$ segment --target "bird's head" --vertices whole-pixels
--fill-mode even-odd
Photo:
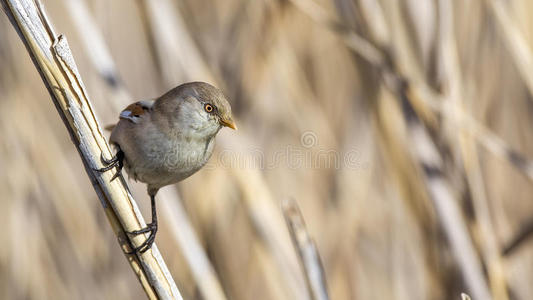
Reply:
[[[205,136],[213,136],[223,127],[228,127],[234,129],[238,129],[233,119],[231,107],[225,95],[217,88],[207,83],[201,82],[189,82],[181,85],[171,90],[161,97],[160,101],[156,101],[154,109],[167,115],[173,126],[192,135]]]

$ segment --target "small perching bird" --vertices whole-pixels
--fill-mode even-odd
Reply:
[[[144,252],[151,248],[157,231],[157,220],[155,200],[155,196],[160,188],[180,181],[192,175],[205,165],[212,153],[215,143],[215,137],[219,130],[225,126],[233,129],[237,129],[232,117],[231,107],[226,98],[220,90],[209,84],[202,82],[193,82],[183,84],[169,91],[157,99],[150,101],[140,101],[130,105],[120,113],[120,119],[112,131],[110,142],[117,150],[116,155],[108,161],[102,157],[102,161],[106,166],[96,171],[105,172],[117,166],[118,170],[111,180],[117,178],[123,166],[130,177],[147,184],[147,191],[151,199],[152,221],[144,228],[129,233],[135,235],[150,232],[149,238],[131,252]]]

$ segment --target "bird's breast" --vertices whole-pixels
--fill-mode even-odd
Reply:
[[[182,138],[174,139],[158,139],[158,143],[147,143],[144,148],[145,158],[138,160],[130,167],[138,180],[157,186],[163,186],[175,183],[188,177],[196,172],[205,165],[213,152],[214,144],[214,138],[206,139]]]
[[[162,153],[163,158],[162,163],[162,167],[170,172],[182,173],[183,172],[187,173],[196,171],[204,165],[212,154],[212,147],[209,147],[209,141],[197,141],[190,139],[182,139],[184,140],[172,142],[168,145],[167,150]]]

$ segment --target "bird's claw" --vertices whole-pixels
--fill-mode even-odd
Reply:
[[[131,231],[132,232],[127,232],[128,234],[137,235],[146,233],[150,232],[150,235],[148,237],[142,244],[128,252],[126,252],[127,254],[142,253],[143,253],[150,249],[154,243],[157,230],[157,223],[152,222],[152,223],[147,224],[147,226],[139,230]]]
[[[106,165],[109,165],[118,163],[119,157],[118,159],[118,155],[113,156],[111,159],[107,160],[104,156],[102,151],[100,158],[101,162]]]
[[[104,157],[102,152],[100,159],[101,161],[105,166],[101,168],[92,170],[102,173],[110,170],[116,167],[118,168],[117,173],[115,173],[111,179],[111,181],[115,180],[120,174],[123,166],[123,162],[124,156],[123,152],[119,150],[115,156],[110,159],[109,160]]]

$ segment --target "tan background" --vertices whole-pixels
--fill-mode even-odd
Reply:
[[[377,70],[351,51],[339,34],[289,1],[202,0],[174,1],[169,15],[181,15],[192,41],[178,40],[178,51],[166,47],[148,25],[155,20],[140,0],[89,0],[88,8],[108,47],[124,87],[131,95],[131,101],[155,97],[183,81],[204,80],[220,86],[231,100],[239,129],[236,133],[224,128],[209,167],[178,185],[181,198],[228,299],[299,299],[302,280],[297,265],[284,265],[288,239],[279,207],[281,200],[291,197],[297,200],[322,257],[331,299],[458,299],[467,288],[430,196],[396,97],[382,87]],[[30,59],[4,14],[0,19],[0,299],[144,299],[144,295],[117,244],[77,154]],[[363,37],[376,36],[394,55],[401,73],[411,79],[418,76],[445,99],[451,94],[466,113],[491,130],[509,146],[526,156],[533,157],[532,126],[533,98],[526,82],[531,74],[518,71],[520,65],[528,65],[527,57],[513,54],[517,47],[490,9],[488,0],[450,1],[451,11],[439,9],[439,1],[421,0],[340,0],[318,2],[323,11],[340,19]],[[481,203],[489,204],[492,243],[502,250],[533,217],[532,181],[504,157],[477,143],[479,136],[466,134],[458,121],[438,113],[427,125],[442,157],[445,176],[484,266],[493,263],[482,254],[488,243],[476,206],[472,204],[473,188],[481,188]],[[65,1],[45,0],[44,4],[57,31],[66,34],[101,124],[112,124],[124,104],[113,102],[116,95],[97,72]],[[533,261],[532,244],[527,242],[502,259],[498,282],[504,284],[513,299],[532,299]],[[193,278],[160,204],[160,227],[156,241],[185,299],[201,299]],[[502,1],[524,45],[533,47],[533,2],[526,0]],[[452,11],[452,51],[442,45],[443,16]],[[145,216],[149,217],[149,203],[142,184],[129,182]],[[377,2],[385,18],[380,32],[370,8]],[[446,54],[455,53],[459,77],[446,69]],[[472,142],[468,157],[461,149],[460,136]],[[450,82],[460,78],[459,94],[450,93]],[[473,165],[480,164],[480,177],[467,172]],[[281,235],[276,241],[268,238],[264,228]],[[199,58],[207,70],[199,70],[192,56]]]

